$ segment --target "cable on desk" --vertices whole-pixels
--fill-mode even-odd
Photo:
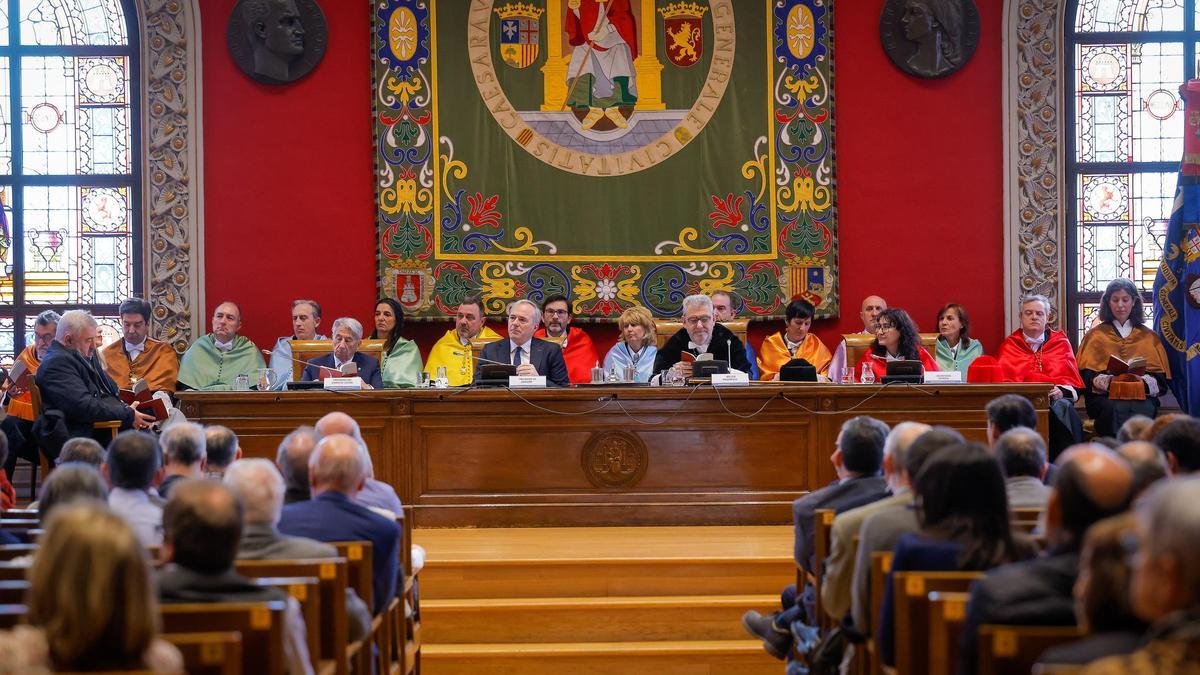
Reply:
[[[571,412],[554,410],[537,404],[522,396],[515,390],[509,387],[504,387],[504,389],[528,405],[542,411],[558,415],[567,416],[574,416],[585,415],[600,411],[607,407],[615,398],[609,398],[603,402],[600,406],[583,411]]]
[[[622,412],[631,420],[639,424],[647,426],[655,426],[667,423],[672,420],[679,414],[695,393],[703,385],[697,384],[693,385],[687,396],[672,413],[664,419],[657,422],[639,419],[625,409],[621,400],[615,396],[611,400],[615,401]]]
[[[718,400],[725,412],[741,419],[751,419],[761,414],[772,401],[781,396],[781,393],[777,392],[767,398],[759,409],[752,413],[746,414],[737,413],[729,409],[725,403],[721,394],[721,387],[714,387]]]
[[[936,396],[940,394],[935,391],[931,391],[906,382],[890,382],[883,385],[873,393],[849,408],[827,411],[821,411],[813,410],[802,404],[789,398],[786,394],[781,394],[780,398],[790,404],[811,414],[818,415],[839,415],[851,412],[862,406],[876,397],[886,389],[890,387],[899,386],[907,387],[924,394],[928,396]]]

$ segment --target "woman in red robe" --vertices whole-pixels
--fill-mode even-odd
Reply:
[[[865,365],[874,373],[876,382],[881,381],[886,374],[888,361],[919,360],[926,371],[939,371],[936,360],[922,347],[918,328],[906,311],[899,308],[889,308],[880,313],[875,333],[876,336],[868,352],[863,355],[856,367],[856,374],[860,377]]]

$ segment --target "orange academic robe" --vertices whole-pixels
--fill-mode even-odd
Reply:
[[[139,354],[136,360],[131,362],[124,346],[124,340],[119,340],[102,349],[102,357],[108,374],[120,388],[129,388],[134,378],[139,380],[146,379],[149,391],[164,391],[174,394],[178,377],[179,363],[178,357],[174,349],[164,342],[147,338],[144,350]]]
[[[806,360],[815,367],[819,375],[828,375],[828,367],[833,355],[813,333],[808,333],[794,355],[788,350],[784,332],[769,335],[761,345],[757,358],[761,375],[759,380],[766,381],[773,380],[783,366],[794,358]]]
[[[579,328],[571,327],[568,333],[567,341],[563,354],[568,371],[570,382],[574,384],[591,383],[591,370],[599,360],[598,354],[594,344],[586,332]],[[546,332],[543,326],[534,333],[534,337],[546,339]]]
[[[34,419],[31,393],[27,390],[18,395],[10,397],[7,412],[11,416],[32,422]],[[18,355],[16,360],[23,362],[28,370],[31,382],[40,363],[35,345],[29,345]]]

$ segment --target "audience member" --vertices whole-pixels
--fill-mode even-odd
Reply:
[[[311,497],[308,472],[308,460],[320,438],[312,426],[300,426],[291,432],[281,441],[277,451],[276,464],[285,482],[284,505],[307,500]]]
[[[167,564],[159,573],[157,579],[160,600],[165,603],[285,601],[284,652],[287,671],[293,675],[313,673],[307,645],[304,621],[296,601],[278,589],[259,586],[234,572],[234,563],[242,532],[243,509],[239,500],[228,488],[215,481],[185,479],[175,487],[163,513],[164,539],[161,556]]]
[[[379,614],[395,594],[398,578],[404,578],[399,562],[400,529],[395,521],[384,517],[355,502],[354,498],[362,488],[366,478],[361,444],[355,439],[343,433],[322,438],[309,458],[309,473],[313,499],[284,506],[278,528],[282,533],[325,541],[366,540],[372,543],[374,589],[372,603],[375,614]]]
[[[381,510],[380,515],[393,518],[402,514],[402,505],[393,487],[374,478],[373,462],[358,423],[348,414],[341,412],[332,412],[327,414],[318,421],[316,427],[316,434],[322,438],[332,435],[344,434],[353,438],[359,443],[367,478],[355,499],[356,502],[369,508]]]
[[[225,473],[223,482],[240,500],[244,508],[244,527],[237,553],[237,559],[261,560],[280,559],[316,559],[337,557],[337,549],[332,545],[301,537],[293,537],[280,534],[277,527],[283,505],[284,483],[275,466],[265,459],[236,460]],[[356,642],[366,635],[370,627],[370,612],[363,601],[351,589],[347,589],[347,614],[350,620],[349,639]]]
[[[1200,551],[1195,542],[1200,541],[1200,509],[1195,508],[1200,499],[1200,478],[1188,477],[1164,482],[1154,488],[1139,502],[1136,522],[1137,552],[1132,561],[1131,593],[1133,610],[1140,619],[1152,623],[1139,649],[1126,656],[1116,656],[1101,660],[1085,668],[1084,675],[1195,675],[1200,657]]]
[[[1031,402],[1026,397],[1015,394],[1008,394],[995,398],[986,405],[987,423],[987,439],[989,445],[993,445],[999,436],[1013,428],[1022,427],[1033,429],[1037,428],[1037,413]]]
[[[919,531],[902,535],[896,545],[884,592],[876,640],[883,664],[895,665],[894,624],[894,573],[913,570],[930,571],[983,570],[1032,557],[1037,551],[1031,540],[1013,538],[1004,480],[999,466],[990,452],[981,444],[965,443],[941,448],[926,464],[914,483]]]
[[[1139,440],[1143,440],[1153,442],[1158,432],[1174,421],[1187,418],[1188,415],[1181,413],[1167,413],[1157,417],[1153,421],[1142,433]]]
[[[1031,428],[1017,427],[1004,432],[995,442],[993,448],[996,458],[1004,472],[1009,508],[1044,508],[1049,497],[1050,489],[1043,482],[1048,466],[1046,459],[1046,448],[1042,437]]]
[[[1148,487],[1169,475],[1169,468],[1165,453],[1157,446],[1150,442],[1134,440],[1124,444],[1117,448],[1117,453],[1128,462],[1133,472],[1133,483],[1132,492],[1135,499],[1143,493]]]
[[[913,441],[932,427],[916,422],[902,422],[891,429],[884,444],[883,470],[891,495],[863,506],[846,511],[836,516],[831,528],[831,543],[830,552],[824,563],[821,590],[822,607],[833,620],[840,620],[850,609],[855,543],[854,538],[858,536],[861,525],[870,516],[885,510],[908,507],[912,502],[910,484],[904,470],[909,448]]]
[[[1141,439],[1143,433],[1153,424],[1154,420],[1148,416],[1142,415],[1134,415],[1125,421],[1117,432],[1116,439],[1123,444],[1132,441]]]
[[[98,503],[79,503],[57,509],[47,523],[28,576],[30,584],[24,625],[0,633],[0,673],[11,674],[81,671],[152,671],[156,673],[183,673],[183,659],[175,647],[157,637],[159,621],[157,603],[151,588],[150,562],[132,529],[117,515]]]
[[[939,449],[966,442],[959,432],[945,426],[936,426],[917,437],[908,448],[908,455],[903,471],[903,480],[909,487],[909,503],[878,512],[865,519],[859,531],[859,543],[854,563],[851,599],[851,624],[855,631],[863,635],[870,635],[874,627],[870,605],[871,583],[871,554],[875,552],[892,551],[902,535],[917,531],[919,526],[914,508],[911,488],[916,478]]]
[[[1073,588],[1074,608],[1077,624],[1089,637],[1047,650],[1038,661],[1047,664],[1082,665],[1107,656],[1129,653],[1136,649],[1147,626],[1133,612],[1130,595],[1131,572],[1128,562],[1129,552],[1126,544],[1135,531],[1135,517],[1130,512],[1097,522],[1087,532],[1080,555],[1079,574]]]
[[[58,460],[60,465],[70,463],[81,463],[88,464],[98,469],[106,462],[106,452],[103,446],[93,438],[85,437],[76,437],[68,440],[63,446]]]
[[[206,443],[206,462],[208,477],[218,479],[223,477],[227,468],[235,461],[241,459],[242,452],[237,435],[227,427],[219,425],[205,427],[204,431]]]
[[[108,497],[108,489],[103,477],[95,467],[84,463],[70,462],[61,465],[47,476],[41,486],[37,508],[40,522],[46,523],[50,514],[55,507],[65,505],[79,499],[87,499],[105,503]]]
[[[159,546],[162,542],[162,499],[150,494],[151,486],[160,473],[159,445],[154,436],[145,432],[126,431],[117,436],[109,445],[105,474],[112,488],[108,497],[108,506],[129,523],[144,546]]]
[[[1165,452],[1172,475],[1189,474],[1200,470],[1200,419],[1186,416],[1182,416],[1171,421],[1156,432],[1152,442]]]
[[[163,471],[164,475],[158,487],[158,493],[164,499],[169,499],[172,486],[176,481],[187,478],[203,478],[206,466],[206,447],[205,432],[200,425],[188,422],[171,424],[161,435],[159,440],[164,456]]]
[[[1081,445],[1068,448],[1059,459],[1060,467],[1045,512],[1047,551],[1040,558],[999,567],[973,585],[965,622],[958,671],[967,674],[976,672],[978,627],[984,624],[1026,625],[1073,625],[1075,620],[1073,608],[1072,591],[1079,568],[1079,552],[1086,530],[1095,522],[1123,512],[1129,507],[1133,474],[1126,464],[1111,451],[1094,446]]]
[[[879,474],[883,459],[883,449],[890,429],[882,421],[866,416],[859,416],[844,422],[836,440],[837,448],[830,458],[839,478],[829,485],[809,493],[792,503],[795,533],[794,557],[798,565],[812,572],[815,566],[814,531],[815,510],[832,509],[840,513],[887,497],[887,483]],[[764,641],[764,648],[776,658],[786,659],[792,640],[791,623],[799,619],[811,624],[817,623],[812,608],[815,604],[811,586],[800,589],[789,586],[784,592],[782,600],[783,610],[766,617],[752,610],[743,615],[742,622],[747,631]]]

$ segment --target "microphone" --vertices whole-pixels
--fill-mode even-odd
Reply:
[[[482,362],[497,365],[513,365],[510,363],[493,360],[485,358],[481,356],[479,357],[473,357]],[[452,352],[455,356],[464,357],[469,356],[469,355],[461,351]]]
[[[357,364],[351,361],[345,363],[339,368],[332,368],[329,366],[322,365],[313,361],[304,360],[289,356],[291,361],[307,365],[311,365],[317,368],[326,368],[332,370],[339,370],[343,374],[349,376],[353,376],[357,374]],[[259,349],[262,353],[268,356],[273,356],[273,351],[265,349]]]

